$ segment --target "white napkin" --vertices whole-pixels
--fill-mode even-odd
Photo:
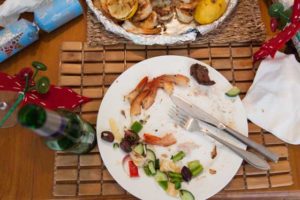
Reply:
[[[26,12],[33,12],[34,10],[35,9],[48,0],[6,0],[0,7],[0,26],[4,26],[4,27],[8,24],[17,21],[21,13]]]
[[[287,55],[278,52],[274,59],[268,58],[263,61],[258,69],[253,83],[243,101],[249,119],[254,123],[266,130],[272,133],[285,142],[292,144],[300,144],[300,65],[295,59],[294,55]]]

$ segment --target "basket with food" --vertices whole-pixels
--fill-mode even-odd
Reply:
[[[203,35],[217,28],[218,25],[226,19],[237,4],[238,0],[86,0],[89,7],[96,17],[104,26],[107,30],[132,41],[137,44],[148,45],[158,44],[161,45],[177,44],[196,40],[197,35]]]

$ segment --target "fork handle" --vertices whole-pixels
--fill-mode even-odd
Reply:
[[[268,158],[274,162],[278,162],[279,158],[279,156],[275,154],[262,145],[255,142],[251,140],[247,137],[243,135],[237,131],[226,126],[223,130],[226,132],[230,135],[242,142],[248,146],[252,147],[254,149],[260,153],[267,158]]]
[[[209,133],[211,132],[206,132],[206,134],[220,143],[227,147],[238,155],[242,158],[248,163],[254,167],[263,170],[269,170],[270,168],[269,164],[263,159],[259,157],[255,154],[251,152],[244,150],[233,145],[227,142],[213,134]]]

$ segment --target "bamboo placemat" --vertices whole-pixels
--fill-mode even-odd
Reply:
[[[241,95],[243,97],[254,79],[254,72],[251,59],[253,52],[259,48],[255,45],[249,44],[234,44],[213,46],[211,45],[185,45],[173,47],[155,46],[144,46],[128,45],[108,46],[96,48],[89,48],[86,43],[76,42],[67,42],[62,45],[60,71],[59,75],[60,79],[60,85],[71,87],[80,94],[84,95],[94,100],[84,105],[79,111],[83,118],[95,125],[98,109],[104,94],[112,82],[125,70],[136,63],[150,57],[167,54],[188,56],[205,62],[214,67],[229,80],[240,88],[242,92]],[[53,197],[96,197],[108,199],[127,199],[132,197],[115,182],[106,169],[101,160],[97,147],[91,153],[79,156],[60,152],[56,153],[54,182],[53,193]],[[280,160],[277,164],[271,163],[271,171],[261,171],[252,167],[247,164],[243,164],[234,178],[226,188],[216,196],[222,199],[236,191],[248,191],[252,189],[265,189],[286,186],[293,184],[287,146],[283,142],[264,130],[249,122],[249,137],[257,142],[265,145],[272,151],[280,155]]]
[[[210,33],[203,36],[197,38],[193,43],[194,44],[220,43],[241,42],[261,42],[265,41],[266,37],[266,32],[264,24],[261,18],[261,14],[260,9],[258,4],[258,0],[240,0],[236,8],[233,12],[217,29]],[[94,16],[90,11],[88,11],[87,18],[87,41],[90,47],[91,46],[112,45],[126,43],[130,43],[127,39],[123,38],[112,33],[107,31],[104,27]],[[95,5],[100,0],[95,0]]]

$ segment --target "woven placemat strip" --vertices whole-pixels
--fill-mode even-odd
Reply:
[[[208,45],[183,45],[174,47],[154,46],[149,47],[134,45],[122,45],[91,48],[86,43],[76,42],[65,42],[62,47],[59,80],[59,85],[69,87],[78,93],[86,96],[92,99],[92,101],[84,104],[79,112],[84,119],[95,125],[97,120],[98,109],[105,94],[114,80],[127,69],[136,63],[149,58],[159,55],[179,55],[186,56],[203,61],[216,69],[232,83],[241,89],[241,98],[245,95],[252,82],[255,75],[253,68],[252,57],[258,46],[253,44],[235,44],[214,46]],[[101,159],[97,147],[93,151],[85,155],[74,155],[66,153],[57,152],[55,158],[55,167],[53,194],[56,198],[67,197],[93,197],[101,199],[127,199],[132,197],[123,189],[119,186],[109,173]],[[226,197],[230,194],[237,194],[246,195],[247,191],[254,189],[262,189],[267,192],[269,188],[287,186],[293,184],[292,176],[293,174],[289,160],[288,149],[284,142],[249,121],[249,137],[256,142],[264,145],[269,149],[280,156],[279,163],[274,163],[270,162],[271,170],[267,171],[263,171],[256,169],[249,165],[244,163],[230,183],[221,192],[217,194],[217,199],[231,199]],[[262,196],[257,195],[258,200]]]
[[[218,44],[222,43],[241,42],[263,42],[266,38],[266,34],[265,27],[261,18],[261,14],[257,0],[240,0],[237,6],[232,15],[227,18],[225,22],[220,25],[217,29],[210,33],[203,36],[199,36],[196,41],[192,42],[194,44],[204,44],[211,43]],[[87,42],[89,46],[113,45],[117,44],[132,43],[126,39],[105,30],[104,26],[95,18],[91,11],[88,11],[87,20]]]

